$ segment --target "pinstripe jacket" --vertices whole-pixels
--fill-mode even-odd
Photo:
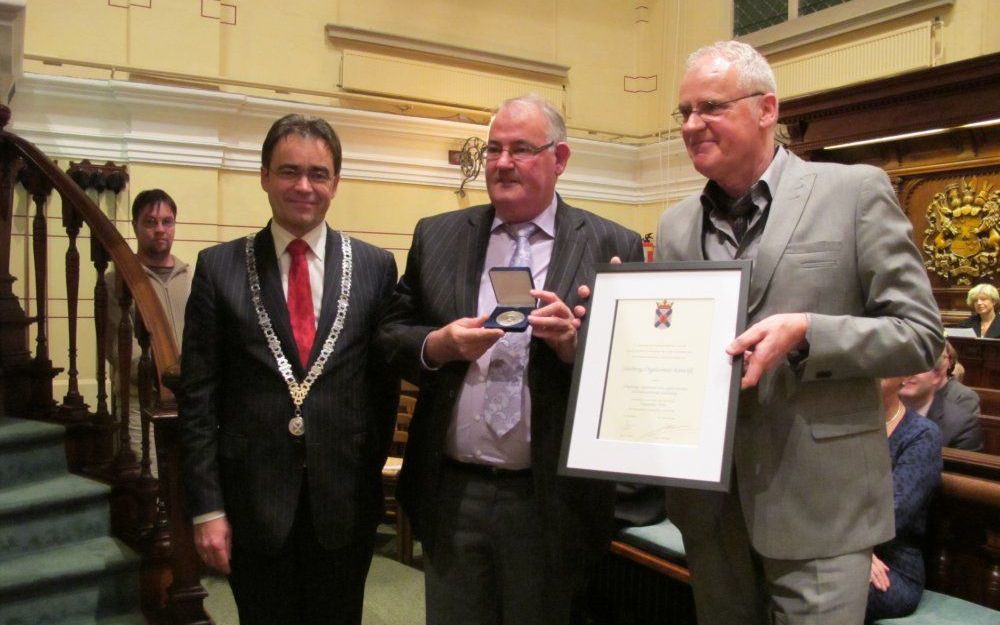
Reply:
[[[459,318],[476,316],[479,288],[494,210],[489,204],[421,219],[416,228],[406,267],[380,337],[389,361],[420,387],[420,396],[412,422],[397,496],[413,522],[415,534],[425,541],[434,534],[435,515],[434,498],[439,486],[446,432],[469,362],[452,362],[435,371],[421,370],[420,353],[426,334]],[[556,476],[572,370],[572,366],[561,362],[545,342],[533,338],[529,351],[528,386],[531,397],[531,456],[535,487],[534,494],[545,531],[554,575],[581,566],[580,555],[598,553],[610,536],[614,484]],[[590,213],[567,205],[560,197],[556,213],[556,236],[544,289],[557,293],[570,307],[578,303],[577,285],[592,283],[594,263],[605,262],[617,254],[624,261],[642,261],[641,240],[636,233]]]
[[[343,546],[373,532],[382,512],[381,471],[393,427],[398,399],[398,380],[389,375],[372,342],[396,281],[396,266],[390,253],[352,238],[353,266],[349,305],[344,326],[332,354],[302,407],[306,426],[304,444],[294,441],[287,429],[294,410],[287,387],[268,348],[250,298],[244,238],[205,249],[199,256],[187,307],[182,356],[182,389],[179,400],[183,476],[191,516],[224,509],[233,530],[233,541],[245,548],[272,553],[282,545],[292,526],[307,465],[311,511],[318,538],[328,550]],[[270,227],[256,234],[254,244],[263,302],[297,381],[305,377],[291,329]],[[323,298],[310,367],[333,324],[341,289],[342,241],[335,231],[327,230]]]

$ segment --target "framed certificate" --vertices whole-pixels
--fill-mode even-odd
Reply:
[[[745,260],[721,262],[698,261],[645,264],[599,265],[580,340],[583,346],[576,359],[559,471],[565,475],[724,491],[729,489],[733,439],[742,368],[741,358],[731,358],[724,350],[745,327],[751,263]]]

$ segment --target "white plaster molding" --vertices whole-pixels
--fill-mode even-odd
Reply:
[[[26,8],[26,0],[0,0],[0,100],[5,103],[9,101],[11,94],[11,90],[23,73],[22,68],[24,52],[24,24]]]
[[[40,148],[52,158],[144,163],[250,171],[260,169],[260,141],[275,118],[294,111],[324,117],[336,128],[344,147],[343,178],[456,188],[462,183],[459,168],[446,162],[448,150],[458,150],[469,136],[485,137],[488,129],[481,125],[285,101],[232,93],[122,81],[83,79],[27,73],[18,81],[17,94],[13,101],[11,129]],[[703,182],[693,171],[679,139],[640,147],[571,137],[572,161],[559,183],[559,190],[565,197],[634,204],[671,202],[698,190]],[[465,186],[483,190],[483,175]]]
[[[331,40],[399,50],[427,54],[449,60],[470,61],[504,68],[537,73],[561,80],[567,79],[570,67],[560,64],[506,55],[431,41],[334,24],[326,24],[326,34]]]

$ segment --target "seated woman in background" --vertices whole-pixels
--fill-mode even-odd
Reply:
[[[941,479],[942,463],[940,431],[934,423],[902,405],[897,394],[904,377],[883,379],[881,385],[892,467],[896,534],[895,538],[874,548],[872,561],[866,619],[866,623],[883,618],[896,618],[911,614],[919,603],[925,583],[925,575],[921,544],[925,533],[927,512],[930,500]]]
[[[992,284],[980,283],[971,288],[967,296],[967,305],[973,310],[973,314],[967,319],[959,324],[959,327],[972,328],[976,336],[983,338],[1000,338],[1000,322],[996,315],[996,308],[1000,301],[1000,293]]]

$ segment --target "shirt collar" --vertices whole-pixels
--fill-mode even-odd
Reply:
[[[285,251],[289,243],[296,238],[302,238],[307,244],[313,253],[321,262],[325,262],[325,254],[327,231],[327,226],[325,222],[321,223],[301,237],[296,237],[272,219],[270,227],[275,247],[276,256],[280,258]]]
[[[555,220],[558,201],[558,195],[554,193],[553,198],[549,205],[537,216],[528,222],[535,224],[541,232],[543,232],[550,238],[555,238]],[[495,216],[491,226],[491,232],[495,232],[497,228],[501,227],[505,223]]]
[[[779,182],[782,173],[788,158],[786,149],[780,145],[776,147],[774,156],[766,169],[750,188],[748,193],[754,206],[752,214],[756,214],[768,207]],[[719,185],[715,181],[709,180],[704,189],[701,198],[707,214],[721,218],[729,213],[729,208],[741,198],[729,198]]]
[[[774,191],[776,190],[786,163],[788,159],[787,149],[779,145],[776,149],[774,157],[765,172],[761,175],[760,180],[766,184],[770,195],[773,198]]]

